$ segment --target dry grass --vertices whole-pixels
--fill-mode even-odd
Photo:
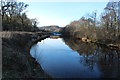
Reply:
[[[49,76],[45,74],[45,73],[37,62],[34,61],[36,60],[32,58],[29,52],[30,46],[30,44],[28,47],[28,43],[34,41],[34,40],[32,40],[33,38],[34,37],[36,40],[38,38],[35,38],[36,37],[40,36],[41,40],[43,36],[44,38],[47,33],[43,33],[27,32],[12,32],[8,31],[6,32],[0,32],[1,35],[2,33],[1,39],[2,37],[2,48],[3,46],[2,52],[3,56],[2,54],[3,68],[3,78],[48,78]]]

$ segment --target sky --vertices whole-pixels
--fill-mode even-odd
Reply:
[[[29,4],[28,8],[26,9],[28,10],[27,14],[29,18],[37,18],[37,19],[39,23],[38,25],[39,27],[44,26],[57,25],[61,27],[63,27],[67,25],[71,22],[75,20],[79,20],[82,16],[88,16],[88,14],[92,14],[93,11],[97,11],[97,15],[100,15],[100,13],[102,13],[107,3],[107,1],[105,2],[66,2],[68,1],[64,2],[55,2],[53,1],[49,2],[45,1],[47,2],[37,1],[29,1],[24,3]],[[98,17],[100,16],[96,16]]]

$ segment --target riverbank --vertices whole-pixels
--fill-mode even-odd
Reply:
[[[93,40],[86,37],[81,37],[71,36],[67,36],[63,34],[62,33],[62,37],[65,39],[72,39],[79,42],[89,43],[93,43],[100,46],[103,46],[112,50],[120,50],[120,40],[118,39],[114,41],[108,39],[104,39],[98,40],[97,39]]]
[[[120,50],[120,42],[118,41],[114,42],[116,41],[112,42],[113,41],[110,42],[106,40],[107,41],[102,40],[102,41],[97,40],[99,41],[95,40],[92,40],[85,37],[84,37],[80,39],[82,42],[89,43],[93,43],[98,45],[105,46],[107,48],[115,50]]]
[[[31,57],[29,50],[30,50],[31,46],[32,45],[39,40],[40,41],[48,37],[49,37],[50,34],[48,33],[43,33],[27,32],[0,32],[1,35],[2,33],[2,36],[0,36],[2,39],[2,63],[3,61],[2,66],[2,77],[3,79],[8,78],[22,78],[20,79],[29,78],[50,78],[50,76],[45,73],[42,69],[40,65],[37,63],[35,59]]]

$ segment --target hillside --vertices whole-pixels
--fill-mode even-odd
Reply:
[[[39,27],[40,30],[43,30],[53,32],[59,32],[62,28],[61,27],[54,25],[50,25],[52,26],[47,26]]]

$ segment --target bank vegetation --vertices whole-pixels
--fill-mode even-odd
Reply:
[[[15,0],[8,1],[10,0],[6,1],[8,0],[2,0],[1,3],[1,8],[2,12],[1,10],[2,20],[2,27],[3,31],[34,31],[38,30],[37,26],[37,22],[38,23],[36,18],[32,19],[28,18],[26,12],[27,14],[27,8],[29,5],[23,2],[18,2]]]
[[[47,74],[45,73],[40,65],[35,59],[31,56],[29,51],[31,47],[33,44],[46,38],[49,36],[50,36],[50,34],[46,32],[36,32],[39,31],[38,26],[37,28],[37,23],[38,23],[36,18],[32,19],[28,18],[26,12],[27,14],[27,10],[28,4],[26,4],[22,2],[18,2],[15,0],[2,0],[1,3],[1,10],[2,10],[0,14],[2,17],[2,30],[0,33],[0,37],[2,40],[2,80],[11,79],[15,80],[19,78],[21,80],[25,80],[29,78],[35,78],[33,79],[40,78],[52,78]]]
[[[62,29],[62,32],[65,37],[73,37],[74,39],[78,38],[76,39],[86,39],[90,41],[99,42],[107,44],[114,43],[120,43],[120,1],[118,2],[108,2],[105,8],[104,7],[104,12],[101,13],[99,21],[97,18],[97,11],[95,11],[91,14],[90,14],[86,17],[84,16],[78,20],[73,21],[68,25]]]

